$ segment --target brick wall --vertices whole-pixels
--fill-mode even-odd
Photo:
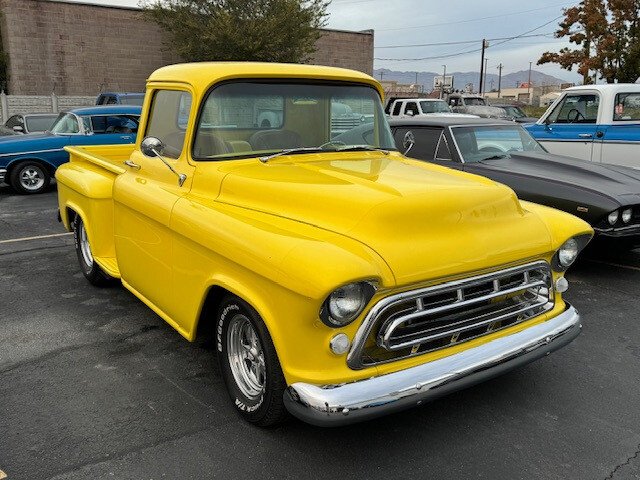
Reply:
[[[146,79],[151,72],[161,66],[181,61],[163,43],[163,33],[159,27],[142,19],[139,9],[71,3],[60,0],[0,0],[1,17],[0,24],[4,48],[9,58],[9,93],[17,95],[48,95],[53,91],[59,95],[95,95],[101,91],[143,91]],[[313,63],[351,68],[373,74],[373,32],[364,33],[323,30]]]

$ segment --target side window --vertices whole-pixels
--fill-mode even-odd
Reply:
[[[9,128],[12,128],[16,126],[22,126],[22,120],[20,116],[18,115],[14,115],[8,119],[5,125]]]
[[[616,95],[615,102],[613,120],[616,121],[640,121],[640,92],[638,93],[621,93]]]
[[[396,116],[400,115],[401,110],[403,103],[404,102],[398,101],[394,104],[392,116]]]
[[[145,136],[151,136],[159,139],[165,144],[164,154],[168,157],[173,158],[177,158],[181,155],[184,145],[186,128],[191,104],[191,96],[188,92],[173,90],[159,90],[154,93],[151,105],[149,118],[146,129]]]
[[[94,134],[118,134],[137,133],[138,123],[136,117],[121,115],[111,115],[109,116],[103,115],[101,116],[95,116],[91,117],[91,126]]]
[[[440,136],[437,147],[436,151],[435,158],[439,160],[452,160],[452,156],[448,144],[448,142],[443,132]]]
[[[567,94],[555,108],[548,118],[550,123],[563,124],[569,123],[594,124],[597,122],[597,118],[599,103],[599,96],[596,94]]]
[[[418,127],[408,128],[398,128],[394,133],[394,137],[396,145],[400,152],[404,152],[403,142],[407,132],[412,132],[415,140],[414,145],[407,155],[410,157],[426,160],[433,160],[435,156],[437,146],[442,132],[442,128],[430,128]]]
[[[416,102],[408,102],[405,104],[404,113],[406,115],[412,115],[410,114],[417,115],[419,112]]]

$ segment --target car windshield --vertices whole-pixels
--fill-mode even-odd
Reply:
[[[80,132],[80,128],[77,116],[73,114],[69,113],[61,113],[56,120],[51,128],[51,133],[58,134],[75,134]]]
[[[466,97],[464,100],[465,105],[468,106],[486,106],[485,100],[483,98],[475,97]]]
[[[193,157],[202,160],[220,160],[270,155],[284,151],[288,154],[316,151],[365,150],[376,148],[387,150],[397,150],[385,117],[378,92],[370,86],[347,84],[292,83],[252,82],[239,81],[221,85],[213,89],[207,96],[200,114],[193,147]]]
[[[128,105],[141,106],[143,105],[144,97],[144,95],[128,95],[124,96],[120,96],[120,103],[124,105]]]
[[[438,100],[439,101],[425,101],[419,102],[423,113],[439,113],[450,112],[450,108],[446,102]]]
[[[452,127],[452,132],[457,146],[465,162],[470,163],[501,158],[508,158],[513,152],[545,152],[544,148],[521,127],[516,125],[493,125],[479,126]]]
[[[520,118],[525,117],[525,115],[519,107],[511,106],[504,106],[500,108],[502,108],[506,111],[507,115],[514,118]]]
[[[48,116],[42,115],[44,116],[26,116],[25,118],[27,130],[30,132],[43,132],[50,129],[57,117],[54,115]]]

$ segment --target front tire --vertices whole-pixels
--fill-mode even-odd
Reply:
[[[50,184],[51,176],[47,168],[42,164],[36,161],[24,161],[12,168],[9,178],[9,182],[15,191],[22,194],[34,194],[41,193],[47,189]]]
[[[81,269],[85,277],[92,285],[100,287],[112,286],[115,282],[115,279],[102,270],[100,266],[94,260],[85,226],[80,216],[76,215],[72,223],[72,227],[74,234],[75,249]]]
[[[229,296],[223,300],[218,310],[216,321],[216,330],[218,357],[221,371],[230,396],[238,414],[248,422],[265,427],[280,423],[288,416],[283,401],[283,395],[286,385],[274,346],[268,331],[258,313],[249,304],[234,296]]]

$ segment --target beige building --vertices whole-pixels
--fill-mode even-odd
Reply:
[[[494,91],[485,93],[484,96],[492,103],[497,103],[501,101],[508,103],[522,103],[537,106],[542,106],[542,100],[547,101],[549,95],[560,91],[574,85],[572,84],[560,84],[556,85],[533,86],[528,89],[526,86],[514,88],[503,88],[500,92]]]
[[[140,9],[80,3],[63,0],[0,0],[0,27],[4,52],[8,59],[8,84],[5,89],[13,95],[50,95],[53,91],[58,95],[94,95],[102,91],[143,91],[146,79],[154,69],[182,60],[163,44],[165,34],[157,25],[142,18]],[[373,74],[373,31],[353,32],[323,29],[312,63],[349,68]]]

